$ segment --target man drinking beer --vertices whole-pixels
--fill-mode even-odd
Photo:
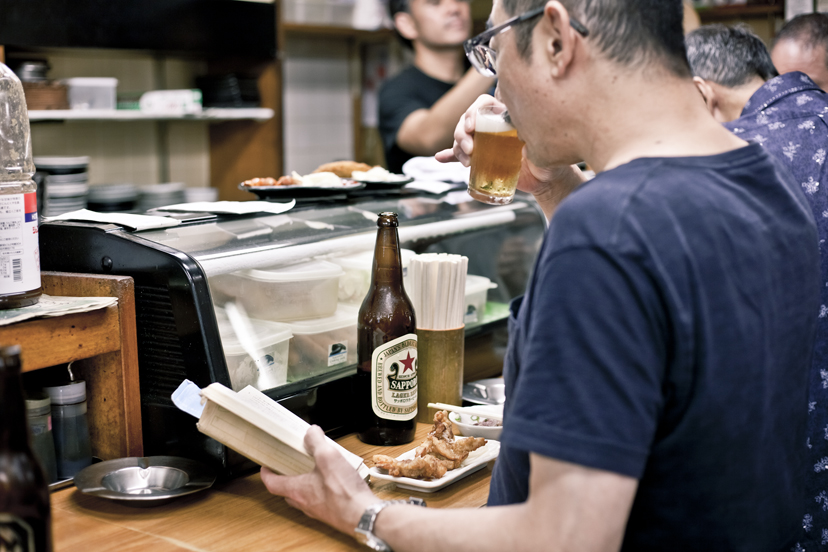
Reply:
[[[712,119],[693,84],[683,48],[681,0],[495,0],[489,29],[466,49],[477,69],[498,75],[498,95],[525,145],[520,187],[533,193],[553,217],[525,297],[512,305],[509,349],[504,368],[507,398],[501,447],[492,478],[488,509],[439,511],[403,504],[382,504],[314,427],[305,439],[318,464],[313,473],[289,479],[262,470],[267,488],[312,516],[352,535],[366,509],[373,549],[392,550],[765,551],[789,550],[798,525],[803,458],[791,453],[805,439],[807,378],[820,290],[816,229],[800,187],[761,147],[738,139]],[[454,150],[439,157],[466,160],[475,148],[473,109],[456,128]],[[579,180],[567,167],[583,159],[598,176],[572,190]],[[499,103],[487,96],[477,104]]]

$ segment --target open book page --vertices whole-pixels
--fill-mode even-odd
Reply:
[[[201,431],[260,464],[285,475],[293,475],[310,472],[315,464],[304,447],[304,436],[310,426],[303,420],[253,387],[249,386],[236,393],[217,382],[201,390],[202,397],[208,401],[196,427]],[[360,457],[348,451],[333,441],[329,440],[343,455],[350,465],[364,477],[369,473]]]

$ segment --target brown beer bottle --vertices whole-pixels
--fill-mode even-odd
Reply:
[[[21,379],[20,346],[0,347],[0,550],[27,552],[52,552],[50,500],[47,482],[42,469],[31,448],[27,426],[25,405]]]
[[[397,445],[411,442],[415,436],[417,407],[417,339],[414,309],[404,290],[397,217],[397,213],[381,212],[377,221],[378,229],[370,288],[359,312],[358,321],[358,368],[356,377],[358,414],[358,438],[364,442],[377,445]]]

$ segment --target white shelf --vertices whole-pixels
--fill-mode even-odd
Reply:
[[[163,121],[169,120],[214,121],[251,120],[262,122],[271,119],[274,115],[274,110],[267,108],[205,108],[201,113],[193,114],[169,113],[147,113],[137,110],[32,110],[28,112],[30,122],[39,121]]]

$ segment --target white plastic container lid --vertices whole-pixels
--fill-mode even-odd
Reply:
[[[86,400],[86,386],[85,381],[81,380],[67,383],[63,385],[50,387],[44,387],[44,391],[50,396],[53,405],[63,405],[80,403]]]
[[[486,290],[496,288],[497,284],[491,282],[490,278],[474,275],[466,275],[465,294],[468,295],[480,292]]]
[[[250,279],[259,281],[280,283],[319,280],[340,277],[344,272],[340,266],[326,261],[312,261],[310,262],[282,267],[276,267],[269,269],[253,269],[242,272],[241,275]]]
[[[118,82],[118,78],[104,77],[75,77],[63,79],[60,81],[70,86],[91,87],[116,87]]]
[[[359,309],[358,307],[345,305],[340,304],[337,309],[334,315],[329,317],[304,320],[286,323],[290,328],[294,335],[310,335],[328,332],[356,325]]]
[[[347,269],[364,270],[371,270],[372,266],[374,251],[370,250],[355,254],[337,258],[332,260],[337,264]],[[407,267],[410,263],[411,259],[417,254],[414,251],[406,249],[401,249],[400,252],[403,267]]]
[[[90,156],[64,157],[37,156],[33,158],[34,165],[39,169],[58,168],[62,169],[79,168],[84,168],[88,166],[90,160]]]
[[[291,329],[287,324],[269,321],[258,320],[250,318],[249,321],[254,333],[253,337],[258,347],[265,347],[288,340],[292,337]],[[239,355],[247,353],[239,341],[235,331],[223,307],[214,306],[215,312],[224,351],[228,355]]]

